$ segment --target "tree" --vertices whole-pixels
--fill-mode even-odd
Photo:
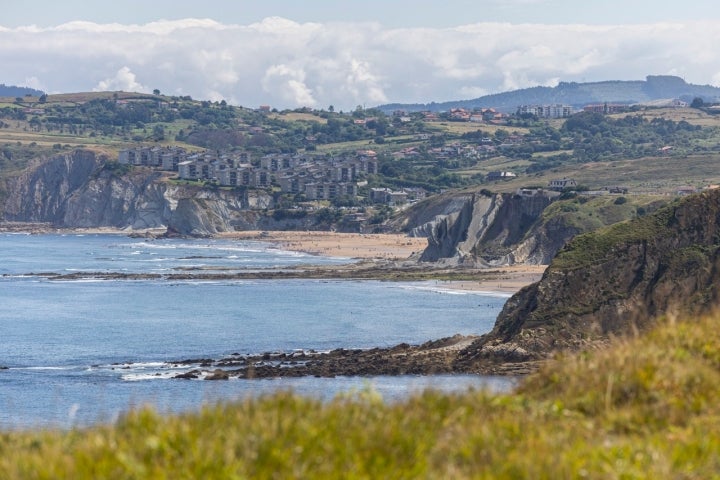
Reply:
[[[155,125],[153,129],[153,136],[154,140],[159,141],[160,141],[164,140],[165,136],[165,131],[163,126],[161,125]]]
[[[692,107],[690,108],[697,108],[695,109],[703,108],[704,104],[704,102],[702,98],[700,97],[695,97],[692,102],[690,106]]]
[[[39,102],[42,103],[46,103],[47,99],[47,94],[42,94],[39,98]]]
[[[154,89],[153,91],[153,95],[159,96],[161,92],[160,91],[159,89]]]

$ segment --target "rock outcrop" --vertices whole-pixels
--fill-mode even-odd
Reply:
[[[47,222],[59,227],[107,227],[141,229],[162,227],[169,219],[174,202],[170,196],[166,185],[158,182],[159,173],[140,171],[119,175],[111,168],[106,168],[108,156],[87,150],[78,150],[72,153],[61,155],[40,162],[16,177],[9,180],[6,189],[7,195],[3,210],[3,219],[10,221],[33,222]]]
[[[592,348],[604,344],[612,337],[633,334],[652,325],[658,317],[674,312],[690,315],[708,312],[717,308],[720,290],[720,191],[715,190],[677,201],[651,215],[611,226],[596,232],[580,235],[567,244],[548,267],[541,281],[525,288],[508,300],[491,332],[460,354],[459,362],[515,361],[545,358],[554,351]]]
[[[447,208],[426,223],[413,229],[412,234],[416,236],[428,236],[428,247],[421,255],[421,261],[497,266],[516,263],[547,264],[561,246],[577,232],[571,229],[542,229],[540,220],[544,209],[552,202],[556,195],[550,192],[541,192],[531,196],[476,193],[455,197],[454,210]]]
[[[264,192],[241,192],[210,189],[193,186],[172,184],[163,179],[162,173],[151,169],[135,168],[125,171],[113,162],[108,162],[108,155],[88,150],[77,150],[72,153],[60,155],[40,161],[16,177],[8,180],[5,189],[6,193],[1,215],[3,220],[13,222],[46,223],[58,228],[86,228],[107,227],[138,230],[170,227],[171,232],[182,235],[196,235],[201,236],[238,229],[264,229],[263,216],[256,211],[273,207],[273,196]]]

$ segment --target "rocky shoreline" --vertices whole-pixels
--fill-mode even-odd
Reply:
[[[517,285],[525,282],[528,277],[528,273],[509,268],[480,269],[472,268],[461,269],[455,268],[442,268],[423,265],[378,261],[364,261],[357,263],[344,265],[322,266],[296,266],[279,269],[262,269],[242,271],[220,271],[216,268],[209,270],[198,268],[166,273],[104,272],[106,271],[61,273],[55,272],[26,272],[25,276],[34,276],[54,281],[102,280],[151,280],[174,281],[215,281],[302,279],[335,280],[419,281],[434,281],[437,286],[452,289],[475,290],[509,294],[517,290]]]
[[[485,357],[479,361],[473,350],[482,337],[457,335],[419,345],[402,344],[387,348],[357,349],[339,349],[326,352],[303,351],[297,352],[270,352],[257,355],[233,355],[227,358],[187,360],[167,363],[175,369],[182,368],[184,372],[174,375],[175,379],[193,379],[212,380],[315,376],[320,377],[349,376],[459,374],[522,375],[537,369],[538,359],[513,351],[502,352]],[[29,272],[25,274],[53,281],[117,280],[200,281],[270,280],[289,279],[407,281],[433,281],[436,288],[471,290],[510,294],[541,277],[542,267],[507,267],[483,268],[384,258],[366,257],[356,262],[332,266],[302,265],[292,267],[243,270],[215,267],[180,269],[169,273],[87,272],[60,273],[56,272]],[[4,224],[3,231],[21,233],[69,233],[66,231],[57,231],[44,224]],[[332,246],[334,242],[355,241],[359,239],[325,232],[330,237],[322,240],[311,238],[314,244],[324,241]],[[282,238],[282,247],[301,250],[307,246],[294,237],[292,246],[287,244],[287,238]],[[128,234],[120,231],[103,231],[99,233]],[[253,240],[269,241],[269,234]],[[334,253],[341,250],[333,246],[330,250]],[[352,249],[359,248],[353,243]]]
[[[540,364],[538,360],[516,361],[500,361],[496,359],[483,362],[468,361],[463,352],[481,337],[456,335],[448,338],[427,342],[421,345],[402,344],[386,348],[358,349],[338,349],[327,352],[306,351],[284,352],[269,352],[259,355],[242,355],[236,354],[220,359],[190,359],[168,363],[174,368],[188,368],[185,372],[174,375],[173,379],[202,380],[256,379],[287,377],[324,377],[347,376],[469,374],[515,376],[528,374],[537,369]]]

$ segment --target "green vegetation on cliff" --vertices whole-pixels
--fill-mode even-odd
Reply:
[[[695,196],[682,200],[676,200],[669,205],[663,207],[651,215],[639,216],[634,218],[632,222],[625,220],[617,220],[617,222],[605,222],[607,226],[588,233],[576,236],[553,260],[552,269],[570,270],[586,268],[591,265],[607,260],[608,255],[616,248],[620,248],[628,244],[653,241],[659,238],[666,238],[674,236],[679,232],[673,230],[675,214],[679,204],[683,203],[698,202],[700,196]]]
[[[668,322],[644,337],[618,342],[608,350],[563,357],[523,381],[515,393],[497,394],[473,391],[457,394],[426,393],[398,402],[384,402],[371,389],[327,403],[291,394],[281,394],[229,404],[206,406],[199,412],[165,417],[148,408],[131,412],[112,425],[65,431],[22,431],[0,433],[0,470],[4,479],[53,478],[96,479],[189,478],[580,478],[602,479],[609,478],[716,478],[720,463],[720,334],[717,317],[683,322]]]

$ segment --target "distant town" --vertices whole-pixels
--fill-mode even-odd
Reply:
[[[253,189],[274,189],[284,194],[292,195],[299,201],[332,200],[342,198],[355,199],[358,195],[358,188],[368,186],[368,176],[379,174],[378,154],[372,149],[364,149],[338,155],[305,153],[275,153],[254,157],[252,151],[218,150],[191,151],[175,146],[138,146],[120,150],[118,160],[121,165],[143,166],[176,173],[179,181],[209,182],[220,187],[243,187]],[[507,134],[500,142],[497,138],[483,137],[472,143],[455,142],[425,149],[422,153],[417,146],[402,148],[390,154],[395,159],[412,159],[426,153],[439,161],[463,158],[485,158],[525,143],[527,139],[517,134]],[[370,203],[398,206],[424,198],[429,194],[423,187],[406,188],[367,188],[367,198]],[[488,107],[470,111],[463,108],[454,108],[442,115],[446,120],[501,125],[505,125],[511,116]],[[520,105],[515,117],[530,116],[543,119],[569,118],[576,112],[571,105],[549,104],[545,105]],[[582,111],[605,114],[620,113],[629,109],[628,104],[587,104]],[[557,178],[549,181],[546,188],[551,191],[569,190],[579,187],[573,178]],[[517,174],[511,171],[490,171],[484,179],[490,182],[516,178]],[[411,121],[411,117],[403,110],[393,111],[393,117],[401,123]],[[422,112],[423,119],[430,122],[441,120],[435,112]],[[604,189],[606,193],[627,193],[627,188],[614,186]],[[371,117],[353,120],[357,124],[366,124],[375,120]],[[414,136],[420,141],[432,139],[430,134],[421,133]],[[671,107],[687,107],[686,101],[674,100]],[[261,106],[258,111],[269,112],[270,106]],[[526,188],[517,193],[524,195],[531,194]]]
[[[303,196],[304,200],[330,200],[340,197],[357,197],[359,185],[365,185],[367,175],[378,173],[378,164],[375,151],[361,150],[352,155],[346,155],[336,158],[303,154],[270,154],[262,156],[254,165],[248,152],[189,152],[179,147],[138,147],[120,151],[118,162],[125,165],[154,167],[166,171],[178,172],[178,179],[190,181],[211,181],[220,186],[231,187],[265,188],[276,187],[283,193]],[[386,204],[392,206],[405,204],[409,199],[418,200],[427,194],[423,189],[411,188],[395,191],[388,188],[374,188],[369,190],[369,200],[374,203]]]

